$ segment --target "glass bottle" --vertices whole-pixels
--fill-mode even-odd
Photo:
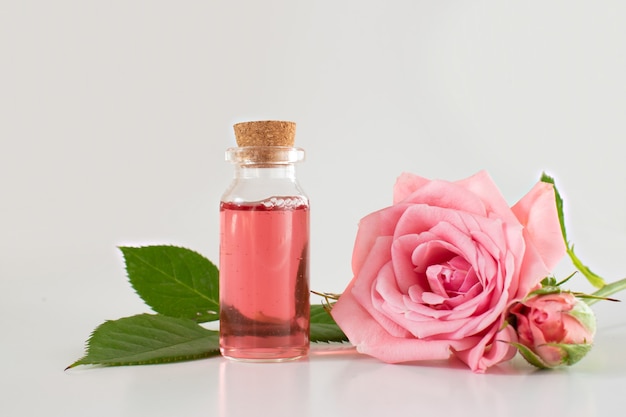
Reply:
[[[268,121],[240,123],[234,126],[239,147],[226,150],[226,159],[235,165],[234,178],[222,197],[220,205],[220,348],[223,357],[248,361],[282,361],[294,359],[307,355],[309,348],[309,200],[298,183],[294,164],[304,159],[304,150],[293,147],[295,124],[291,122]]]

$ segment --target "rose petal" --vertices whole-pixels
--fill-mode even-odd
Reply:
[[[450,182],[438,180],[434,180],[424,185],[402,200],[400,204],[426,205],[434,209],[447,209],[449,214],[453,216],[455,212],[465,212],[487,217],[488,212],[487,208],[482,200],[476,195],[460,185]],[[512,213],[509,215],[515,220]]]
[[[358,274],[361,267],[366,260],[377,238],[381,236],[393,236],[398,220],[403,213],[407,209],[408,205],[396,205],[372,213],[365,217],[359,222],[359,226],[353,250],[352,259],[352,269],[355,276]]]
[[[507,223],[517,223],[518,221],[515,217],[499,189],[488,173],[483,170],[468,178],[458,181],[457,184],[464,188],[468,192],[480,198],[489,216],[493,218],[498,218]]]
[[[405,336],[409,334],[408,330],[397,325],[395,321],[391,320],[385,312],[384,308],[389,301],[394,305],[400,305],[402,301],[393,301],[390,293],[382,297],[377,286],[381,285],[383,289],[387,289],[391,291],[395,287],[397,292],[397,288],[393,283],[393,271],[390,264],[390,249],[392,238],[388,236],[376,239],[375,243],[370,252],[358,275],[352,280],[352,284],[349,288],[351,302],[359,303],[361,307],[368,311],[374,320],[386,331],[395,336]],[[342,296],[343,297],[348,290],[346,290]],[[346,322],[351,319],[347,318]]]
[[[561,229],[556,206],[554,189],[552,185],[544,182],[539,182],[519,201],[512,208],[513,212],[528,232],[528,237],[533,243],[547,270],[550,271],[554,268],[566,253],[566,249]]]
[[[541,255],[537,250],[535,246],[531,244],[532,245],[526,245],[522,262],[518,269],[518,277],[516,281],[517,285],[517,292],[515,292],[515,288],[510,289],[513,291],[511,294],[512,298],[518,300],[524,298],[530,291],[538,286],[542,279],[550,275],[551,274],[551,270],[547,268]],[[530,238],[528,238],[528,232],[524,230],[525,241],[530,242]]]
[[[402,293],[408,293],[409,289],[417,285],[421,288],[426,288],[426,282],[420,279],[419,270],[412,261],[412,253],[424,238],[414,234],[399,237],[393,241],[391,250],[393,267],[397,285]]]
[[[477,373],[483,373],[490,367],[502,362],[512,359],[516,353],[516,349],[510,344],[517,341],[515,331],[511,326],[507,326],[503,329],[499,331],[499,327],[494,326],[490,330],[480,341],[471,348],[466,350],[455,350],[454,354],[469,366],[471,370]]]
[[[420,340],[413,337],[406,338],[393,336],[383,329],[379,324],[353,297],[352,293],[348,287],[334,306],[331,312],[332,316],[348,337],[351,343],[356,346],[359,352],[370,355],[388,363],[394,363],[418,360],[439,360],[446,359],[450,356],[451,348],[461,350],[468,349],[476,343],[476,338],[469,338],[459,341],[437,340]]]
[[[431,181],[427,179],[414,174],[408,173],[402,173],[397,179],[395,184],[393,188],[393,204],[397,204],[406,198],[416,190]]]
[[[560,341],[561,343],[572,344],[579,344],[592,343],[593,338],[593,334],[587,329],[575,318],[568,314],[564,314],[562,318],[563,322],[563,326],[565,330],[565,334]]]
[[[431,305],[435,305],[443,303],[446,299],[446,298],[438,294],[437,294],[430,292],[425,292],[422,294],[422,298],[424,302]]]

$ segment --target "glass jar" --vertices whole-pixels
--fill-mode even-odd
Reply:
[[[283,146],[245,146],[226,150],[226,159],[234,164],[234,178],[222,197],[220,207],[220,347],[223,357],[248,361],[285,361],[308,355],[310,303],[309,298],[309,201],[296,179],[295,163],[304,160],[304,151],[298,148]]]

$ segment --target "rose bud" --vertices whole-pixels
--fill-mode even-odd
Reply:
[[[515,303],[510,310],[509,321],[517,331],[518,343],[514,343],[524,358],[530,363],[540,368],[552,368],[561,365],[571,365],[577,362],[585,356],[591,348],[596,328],[595,315],[587,304],[568,292],[557,293],[535,295],[523,301]]]

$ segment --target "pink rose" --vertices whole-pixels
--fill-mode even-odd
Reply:
[[[572,365],[581,359],[591,348],[596,328],[595,317],[590,307],[570,293],[555,293],[557,294],[535,295],[528,299],[514,304],[510,310],[511,316],[510,320],[517,332],[521,353],[530,363],[543,368],[555,367],[563,364]]]
[[[395,183],[393,205],[366,216],[360,222],[353,253],[352,266],[354,277],[332,310],[333,317],[359,352],[393,363],[410,361],[447,359],[452,352],[476,372],[484,372],[488,367],[512,357],[516,350],[509,342],[516,342],[515,330],[509,326],[503,327],[505,313],[510,305],[526,296],[547,275],[566,252],[560,228],[552,185],[540,182],[511,209],[486,172],[480,172],[469,178],[455,182],[427,179],[411,174],[402,174]]]

